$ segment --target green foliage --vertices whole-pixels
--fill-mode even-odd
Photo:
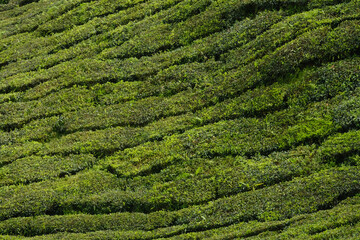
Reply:
[[[184,225],[185,229],[190,230],[202,229],[213,226],[217,226],[223,223],[231,224],[240,221],[258,220],[263,221],[267,219],[270,213],[276,208],[277,214],[276,219],[281,220],[303,213],[311,213],[316,211],[320,208],[328,207],[340,201],[339,197],[352,191],[359,189],[358,174],[358,169],[339,168],[341,169],[333,169],[321,172],[303,179],[296,179],[292,181],[267,188],[240,194],[230,197],[212,201],[202,206],[195,206],[174,212],[169,212],[159,211],[148,214],[138,213],[118,213],[106,215],[96,215],[74,214],[54,217],[48,216],[41,216],[9,219],[1,222],[2,234],[18,234],[30,236],[58,232],[78,232],[97,231],[106,229],[111,230],[150,230],[161,227],[170,227],[176,225]],[[31,226],[32,231],[28,232],[26,231]],[[322,187],[318,188],[321,183]],[[279,199],[281,195],[281,202]]]
[[[47,156],[42,157],[32,156],[18,159],[14,162],[3,167],[0,172],[1,179],[0,186],[14,184],[34,182],[40,181],[57,177],[62,177],[73,174],[82,170],[90,167],[94,164],[95,160],[94,156],[87,154],[89,155],[71,155],[67,157],[63,158],[58,156],[53,157]]]
[[[31,1],[9,0],[0,3],[0,239],[234,239],[359,239],[359,219],[360,107],[359,96],[360,3],[356,0],[337,1],[331,0],[247,0],[87,0]]]
[[[330,137],[326,140],[320,148],[320,154],[323,159],[327,162],[337,163],[338,164],[348,162],[348,163],[358,165],[358,157],[354,156],[351,158],[348,157],[360,153],[360,131],[350,131],[342,134],[337,134]]]

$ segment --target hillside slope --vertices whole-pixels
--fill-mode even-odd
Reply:
[[[360,239],[360,0],[354,0],[36,0],[2,0],[0,7],[0,239],[279,239]]]

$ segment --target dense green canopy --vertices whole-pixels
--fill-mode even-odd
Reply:
[[[360,239],[360,0],[139,0],[0,0],[0,239],[154,239],[159,238],[182,239]]]

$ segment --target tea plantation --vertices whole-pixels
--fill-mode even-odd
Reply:
[[[9,0],[0,0],[0,239],[231,239],[360,239],[360,0]]]

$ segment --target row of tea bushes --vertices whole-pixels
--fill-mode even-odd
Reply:
[[[35,30],[39,25],[43,24],[52,19],[57,17],[74,8],[85,2],[89,2],[91,0],[72,0],[68,1],[63,0],[59,1],[36,1],[32,4],[23,6],[10,10],[2,12],[1,19],[1,28],[4,30],[1,34],[1,38],[6,37],[14,35],[25,32],[31,32]],[[29,17],[29,14],[34,14],[33,17]],[[26,2],[26,0],[22,0],[20,1]],[[13,1],[16,2],[20,2],[17,0]],[[18,27],[15,26],[18,25]]]
[[[263,21],[258,21],[260,22],[257,24],[261,24],[259,23],[262,22],[267,19],[263,17],[259,17],[259,20],[263,20]],[[6,53],[6,55],[8,58],[11,54],[5,52],[4,51],[4,55]],[[329,11],[331,13],[333,11],[334,11],[332,7]],[[297,28],[295,24],[295,28],[294,26],[293,28],[295,32]],[[266,27],[266,24],[262,24],[264,25],[260,25],[262,27]],[[19,49],[15,52],[25,52],[27,51],[19,51]],[[270,35],[274,36],[277,34],[270,33]],[[215,49],[208,46],[206,47],[209,49]],[[219,46],[218,48],[222,49],[224,47]],[[31,50],[34,47],[32,43]],[[236,28],[232,30],[232,31],[236,31]],[[43,46],[44,44],[42,43],[39,45]],[[26,49],[28,49],[30,48],[25,46]],[[345,6],[350,8],[352,6]],[[279,26],[277,27],[281,29],[281,26]],[[73,39],[73,37],[70,37],[68,38]],[[352,13],[348,13],[349,16]],[[59,42],[64,42],[63,40]],[[358,9],[356,8],[351,8],[354,9]],[[90,29],[88,28],[83,28],[86,29]],[[73,34],[77,34],[79,33],[75,33]],[[327,20],[328,22],[330,21],[328,20]],[[250,29],[255,29],[253,28],[252,28]],[[52,41],[51,41],[49,42],[54,42]],[[207,42],[205,41],[204,41],[202,42]],[[30,44],[30,43],[31,42],[27,43]],[[53,45],[53,44],[54,43],[50,44]],[[207,52],[203,53],[206,54],[206,53]],[[355,10],[354,12],[356,12]],[[269,23],[271,23],[270,21]],[[58,41],[57,39],[56,41]],[[232,44],[234,44],[233,42]],[[197,45],[199,45],[198,43]],[[48,51],[50,51],[49,49]],[[25,53],[27,54],[29,53]],[[246,20],[245,21],[246,23]],[[18,60],[18,57],[17,58]]]
[[[357,209],[359,206],[358,204],[353,206],[343,205],[330,210],[321,211],[307,215],[297,216],[287,220],[279,221],[262,222],[254,221],[237,223],[229,226],[219,226],[209,229],[192,233],[186,233],[187,225],[182,225],[162,228],[150,231],[144,231],[140,230],[134,231],[125,231],[107,230],[83,233],[61,233],[32,237],[0,236],[4,239],[30,239],[34,240],[49,239],[84,239],[88,240],[101,239],[141,239],[166,238],[178,240],[193,238],[204,238],[213,240],[220,239],[242,238],[257,239],[261,237],[269,239],[317,239],[325,238],[352,239],[356,240],[359,233],[359,215]]]
[[[272,114],[268,114],[265,119],[258,118],[246,118],[233,120],[219,121],[219,122],[192,129],[180,134],[174,134],[170,137],[165,137],[164,141],[147,143],[135,148],[122,150],[107,159],[111,167],[117,170],[120,175],[138,174],[144,171],[146,172],[157,166],[167,165],[177,160],[185,160],[190,157],[234,155],[240,154],[247,155],[251,155],[256,152],[267,153],[277,149],[285,149],[289,146],[306,142],[318,142],[325,138],[330,134],[339,130],[340,127],[332,122],[331,109],[328,102],[326,101],[316,104],[311,108],[300,111],[300,109],[285,110]],[[309,117],[304,118],[304,114]]]
[[[61,208],[62,203],[69,200],[74,197],[85,196],[106,191],[120,187],[117,179],[112,175],[102,171],[92,169],[83,171],[75,175],[67,176],[67,173],[61,174],[65,176],[56,180],[44,181],[27,185],[19,184],[21,185],[1,186],[0,196],[3,200],[1,203],[0,219],[4,220],[12,217],[21,216],[33,216],[47,214],[52,215],[58,213],[64,213]],[[47,174],[43,168],[42,172],[44,178],[51,176],[51,173]],[[84,156],[83,161],[91,161],[91,155],[89,158]],[[72,166],[68,166],[66,170],[70,170]],[[81,156],[77,157],[73,158],[77,158],[81,161]],[[57,170],[61,170],[61,166],[59,166]]]
[[[58,17],[41,25],[37,30],[43,34],[41,35],[46,35],[50,33],[54,33],[66,30],[75,26],[79,25],[83,25],[87,23],[94,18],[99,17],[105,17],[111,14],[131,8],[146,1],[144,0],[127,1],[125,0],[112,0],[110,1],[100,1],[86,2]]]
[[[115,149],[129,141],[127,135],[137,133],[143,139],[157,138],[179,131],[183,131],[192,126],[203,125],[207,123],[226,119],[232,116],[246,115],[249,112],[256,111],[256,108],[263,102],[267,102],[267,107],[271,109],[281,103],[284,94],[281,94],[279,99],[276,94],[279,92],[275,86],[273,92],[266,88],[260,91],[252,91],[247,95],[234,99],[230,104],[234,106],[230,108],[224,108],[222,104],[217,105],[210,109],[201,110],[194,114],[190,114],[182,116],[169,117],[159,122],[151,123],[148,127],[130,129],[126,130],[122,127],[106,130],[81,132],[67,135],[59,139],[55,139],[46,144],[48,149],[53,148],[53,154],[59,146],[63,149],[71,146],[72,152],[76,149],[80,150],[82,146],[87,146],[83,151],[87,151],[93,145],[105,146],[110,143],[121,142],[125,139],[125,143],[112,147]],[[154,121],[157,113],[160,116],[170,116],[175,109],[179,113],[186,110],[179,109],[179,101],[175,97],[174,106],[170,105],[166,108],[168,112],[164,112],[164,106],[157,111],[148,112],[143,110],[142,105],[139,105],[139,114],[144,117],[139,118],[139,115],[134,115],[135,111],[131,102],[125,105],[129,107],[129,112],[124,108],[118,112],[125,117],[121,118],[116,114],[117,118],[113,117],[116,112],[109,110],[109,118],[99,118],[104,122],[94,121],[90,122],[89,116],[96,117],[96,111],[92,114],[88,111],[81,117],[75,113],[58,117],[47,118],[28,125],[21,130],[13,131],[10,134],[2,133],[3,143],[11,143],[17,140],[22,142],[27,140],[22,137],[26,135],[27,139],[34,139],[45,138],[44,133],[51,137],[54,130],[60,132],[75,131],[82,127],[81,122],[88,123],[103,128],[111,125],[109,121],[112,119],[117,122],[126,120],[137,119],[139,125],[143,125],[150,122],[147,120],[150,116]],[[14,156],[18,156],[14,149],[18,144],[14,146],[3,146],[2,152],[4,157],[4,161],[7,152]],[[188,106],[188,98],[184,98],[183,108]],[[106,114],[106,112],[99,108],[95,108],[99,111]],[[78,140],[87,139],[85,144]],[[120,135],[124,135],[124,139],[120,141]],[[81,143],[78,148],[75,142]],[[122,122],[123,126],[129,122]],[[252,97],[252,101],[247,100]],[[130,119],[128,116],[135,117]],[[262,110],[265,110],[263,105]]]
[[[239,65],[239,63],[244,64],[253,61],[258,58],[261,58],[293,40],[308,31],[310,31],[322,26],[327,26],[336,24],[347,19],[356,18],[359,14],[358,2],[347,2],[321,9],[316,9],[302,13],[292,15],[275,24],[267,31],[260,35],[258,35],[256,39],[236,49],[232,50],[222,58],[231,67],[235,67]],[[345,8],[347,11],[342,12]]]
[[[358,72],[357,67],[358,58],[328,64],[320,69],[322,70],[315,73],[310,72],[304,79],[308,82],[302,86],[296,85],[292,88],[295,94],[292,94],[290,101],[291,105],[306,104],[310,101],[317,101],[324,98],[333,97],[345,91],[348,92],[359,86],[358,80]],[[144,91],[150,91],[150,97],[152,91],[156,91],[158,84],[170,84],[170,89],[166,90],[166,85],[163,93],[159,93],[167,95],[167,91],[175,92],[185,88],[183,87],[191,87],[195,84],[200,85],[208,83],[200,81],[207,78],[205,73],[212,62],[204,64],[198,64],[182,65],[182,67],[174,67],[160,73],[150,80],[157,84],[152,88],[144,86]],[[107,84],[103,89],[102,85],[98,85],[90,90],[76,87],[68,90],[73,91],[78,89],[82,92],[82,96],[89,96],[88,99],[82,97],[81,101],[90,106],[96,101],[105,104],[110,104],[115,103],[122,99],[126,100],[130,100],[127,95],[123,96],[112,97],[117,95],[111,91],[116,91],[117,87],[123,88],[129,86],[129,95],[133,94],[131,89],[141,86],[141,82],[132,84],[124,82],[115,84]],[[47,99],[54,99],[61,93],[62,99],[66,102],[68,89],[41,100],[27,103],[10,103],[4,105],[4,112],[7,112],[5,106],[14,109],[32,108],[34,104],[40,112],[37,116],[44,116],[41,112],[45,111],[50,114],[58,114],[63,112],[64,108],[60,111],[54,111],[56,108],[49,112],[46,107],[44,111],[40,106],[50,105]],[[3,121],[4,126],[14,124],[17,120],[21,122],[27,119],[33,119],[37,112],[31,112],[29,116],[18,117],[17,115],[13,116],[8,120]],[[140,97],[147,97],[146,93],[142,93],[141,87],[138,93],[134,92],[134,95]],[[266,101],[260,102],[259,106],[266,106],[266,102],[271,99],[265,99]],[[167,82],[168,77],[175,81],[175,87],[172,82]],[[347,81],[347,84],[336,84],[341,81],[342,82]],[[185,82],[183,84],[176,82],[177,80]],[[72,102],[74,100],[71,94],[69,95]],[[112,109],[119,107],[114,106],[107,108]],[[193,70],[197,70],[197,74],[193,74]],[[204,70],[204,75],[198,73]],[[171,101],[167,103],[164,102],[165,105],[171,104]],[[77,126],[78,122],[71,120]],[[8,114],[2,117],[9,118]],[[100,124],[95,121],[91,124]],[[200,97],[204,98],[200,91]],[[143,101],[149,102],[148,98]],[[141,101],[136,104],[142,105]],[[89,110],[85,109],[87,115]],[[86,118],[81,117],[82,120],[86,120]],[[133,109],[133,103],[130,103]],[[223,94],[222,90],[219,94]],[[195,93],[193,96],[199,95]],[[113,123],[116,125],[119,123]]]
[[[16,45],[9,45],[6,50],[1,52],[1,64],[8,64],[13,61],[21,61],[21,59],[26,59],[41,55],[41,56],[45,56],[75,45],[80,42],[87,39],[92,38],[92,41],[87,41],[87,45],[80,45],[80,48],[85,50],[85,52],[96,52],[99,47],[97,45],[100,38],[107,38],[103,35],[111,29],[103,29],[106,25],[100,18],[95,18],[94,20],[64,32],[44,37],[40,36],[29,35],[21,42],[8,42]],[[146,8],[135,12],[133,17],[140,16],[140,20],[145,17],[144,12],[146,12],[150,9],[150,13],[153,8],[160,10],[164,7],[169,7],[172,5],[166,1],[159,4],[146,6]],[[65,60],[63,54],[68,55],[72,53],[77,48],[72,48],[71,51],[62,51],[62,54],[56,54],[58,61],[53,58],[53,61],[50,61],[51,65],[61,62],[61,59]],[[40,58],[40,66],[35,65],[39,60],[34,62],[25,61],[30,65],[26,68],[33,70],[37,69],[41,66],[45,68],[44,63]],[[125,12],[115,13],[115,18],[124,15]],[[176,4],[178,1],[171,0],[172,4]],[[145,20],[145,24],[150,24],[149,21]],[[132,22],[128,28],[130,28],[133,24]],[[34,45],[34,37],[37,37],[35,41]],[[18,66],[13,64],[13,68]],[[131,18],[126,21],[129,22]]]
[[[0,186],[23,183],[27,183],[41,181],[49,179],[53,179],[58,177],[62,177],[66,175],[70,175],[90,167],[92,167],[96,160],[91,154],[87,154],[85,155],[71,155],[67,157],[55,156],[42,156],[44,157],[31,156],[19,159],[13,163],[5,166],[0,169],[0,175],[1,177]]]
[[[231,32],[225,31],[223,35],[226,34],[225,37],[217,34],[209,38],[194,44],[193,46],[186,47],[172,52],[161,54],[157,56],[145,58],[139,60],[135,59],[130,59],[119,64],[116,68],[121,68],[128,67],[132,69],[130,73],[123,72],[114,74],[115,78],[127,79],[132,77],[141,78],[153,72],[152,68],[156,65],[150,64],[150,62],[154,62],[158,65],[161,64],[165,68],[174,64],[178,64],[187,59],[194,61],[190,59],[198,58],[205,55],[209,58],[215,54],[220,54],[216,52],[211,53],[213,47],[205,46],[204,48],[204,44],[212,43],[219,48],[226,50],[226,48],[230,48],[236,46],[237,42],[232,41],[230,45],[227,36],[231,38],[235,37],[238,31],[244,28],[253,29],[252,26],[261,25],[255,28],[259,30],[250,34],[250,32],[237,37],[242,37],[244,42],[250,41],[258,33],[265,30],[271,23],[279,18],[276,14],[270,13],[259,17],[253,21],[249,20],[239,24],[233,28]],[[5,89],[10,88],[23,88],[23,86],[15,84],[15,81],[31,85],[38,84],[36,79],[42,79],[42,81],[60,76],[59,73],[69,72],[79,71],[79,64],[74,65],[71,61],[70,63],[65,63],[45,71],[43,71],[31,77],[31,82],[19,81],[30,74],[21,74],[7,79],[6,84],[3,88]],[[36,92],[35,97],[40,96],[38,92],[42,89],[36,88],[29,93],[28,96],[34,98],[32,95]],[[64,78],[68,81],[73,81],[77,79],[66,73],[62,78]],[[86,61],[88,64],[92,61],[88,60]],[[57,82],[51,81],[52,85]],[[55,71],[58,75],[53,75]],[[98,64],[98,61],[93,61]],[[266,25],[265,22],[269,22]],[[71,66],[70,70],[68,66]],[[90,76],[92,75],[88,74],[86,75]]]
[[[360,130],[354,130],[344,133],[339,133],[328,138],[321,146],[319,151],[322,158],[327,162],[335,164],[339,164],[348,162],[350,164],[356,165],[360,165],[360,156],[359,158],[360,150]]]
[[[139,176],[123,182],[124,190],[120,190],[110,191],[81,198],[75,198],[63,204],[64,208],[73,210],[74,212],[83,211],[90,213],[106,213],[122,211],[136,211],[147,212],[159,210],[172,210],[179,209],[196,204],[200,204],[211,200],[273,185],[283,181],[287,181],[292,179],[297,176],[303,176],[319,170],[320,166],[317,158],[312,158],[314,147],[305,146],[286,152],[275,153],[267,157],[263,156],[257,156],[252,158],[236,157],[218,157],[213,159],[199,158],[193,158],[186,161],[180,161],[175,163],[156,173],[144,176]],[[119,206],[119,202],[124,203]]]
[[[29,51],[25,49],[34,49],[34,45],[33,42],[30,42],[30,41],[24,45],[24,51],[19,49],[18,48],[15,52],[18,54],[18,53],[25,54],[30,56],[33,53],[29,52],[26,51]],[[45,38],[42,39],[45,41],[49,41],[49,43],[52,43],[48,46],[54,46],[54,41],[58,42],[65,42],[68,40],[63,39],[60,41],[54,37],[51,38],[55,38],[52,40],[48,40]],[[13,55],[8,52],[4,51],[6,52],[2,52],[5,54],[3,59],[5,60],[3,61],[10,61],[5,59],[7,59]],[[41,45],[38,45],[42,47],[42,49],[41,51],[44,51],[44,49],[42,46],[45,44],[46,46],[45,42],[40,41],[36,41]],[[74,33],[75,38],[77,38],[76,35],[79,35],[79,31],[83,31],[80,29],[75,32]],[[77,41],[79,40],[74,40],[74,38],[69,35],[69,37],[64,36],[64,37],[69,39],[73,39],[72,41]],[[46,53],[50,51],[50,52],[53,50],[49,49],[45,51],[47,52]],[[86,27],[82,28],[85,29],[90,29],[92,28]],[[16,56],[16,59],[19,59],[19,56]],[[30,44],[31,44],[31,47],[27,46]],[[69,43],[64,44],[67,45],[69,45]],[[88,35],[88,32],[87,34],[84,35]],[[352,8],[355,9],[357,8]],[[349,12],[348,14],[350,14]],[[80,35],[82,35],[81,33]],[[56,38],[58,38],[57,36]],[[38,52],[37,54],[39,54]],[[53,57],[52,59],[54,59]],[[27,65],[29,65],[28,63]]]
[[[239,222],[246,222],[255,220],[262,221],[269,221],[284,220],[300,214],[316,212],[321,209],[328,209],[347,197],[351,197],[360,190],[359,175],[359,169],[355,167],[345,167],[325,170],[307,177],[299,178],[272,186],[219,199],[200,206],[193,206],[174,212],[159,211],[148,214],[140,213],[116,213],[105,215],[92,215],[78,214],[59,216],[43,216],[16,218],[6,220],[1,222],[1,234],[14,234],[30,236],[61,232],[84,232],[104,230],[152,230],[156,228],[178,225],[186,225],[187,229],[192,231],[210,229],[219,226],[229,225]],[[56,198],[54,191],[51,195]],[[32,191],[33,196],[37,193]],[[26,215],[26,211],[21,214]],[[109,186],[104,186],[103,189]]]
[[[87,91],[84,87],[72,87],[74,88],[64,90],[48,96],[38,101],[24,102],[11,102],[3,103],[0,108],[1,115],[0,118],[1,123],[0,127],[3,128],[15,126],[21,126],[31,120],[51,116],[92,106],[95,96]]]
[[[96,33],[101,33],[102,31],[100,25],[101,26],[105,25],[103,23],[98,21],[93,23],[92,21],[91,21],[86,24],[92,24],[95,26],[93,27],[85,26],[71,30],[73,33],[70,32],[63,36],[54,36],[50,38],[42,38],[42,40],[36,42],[41,42],[40,46],[48,45],[52,47],[57,46],[54,48],[58,48],[58,44],[60,44],[65,45],[64,46],[60,46],[59,50],[65,46],[71,46],[72,44],[68,41],[75,41],[75,42],[79,41],[83,38],[85,37],[85,39],[94,34],[95,33],[86,33],[86,31],[96,28]],[[46,55],[47,62],[48,60],[51,65],[55,64],[56,59],[62,59],[64,56],[65,58],[64,60],[70,58],[65,56],[78,55],[79,55],[79,53],[83,51],[87,52],[87,48],[92,48],[97,47],[94,45],[93,47],[89,47],[90,42],[88,41],[87,43],[82,46],[79,50],[73,49],[67,53],[66,54],[67,51],[62,50],[60,55],[56,53],[56,57],[49,54],[50,58]],[[35,61],[31,60],[23,62],[22,65],[26,66],[25,69],[35,69],[39,67],[45,67],[44,63],[38,66],[34,65],[38,60],[42,61],[41,58],[37,57],[39,59]],[[23,50],[20,51],[19,48],[16,52],[29,55],[30,54],[26,53],[29,49],[33,49],[34,47],[32,42],[32,36],[28,35],[28,40]],[[328,9],[329,15],[324,15],[327,17],[331,18],[331,12],[333,12],[333,15],[336,14],[335,7]],[[16,71],[24,71],[16,64],[11,64],[13,65],[12,70],[15,66],[18,70]],[[293,31],[297,29],[298,29],[297,25],[292,26],[289,30]],[[262,21],[258,21],[261,22],[259,23],[268,21],[269,20],[265,18],[260,16],[261,19],[262,17]],[[352,7],[346,5],[341,7],[345,7],[351,9],[357,9],[356,7]],[[270,37],[275,36],[277,36],[277,34],[270,33]],[[208,48],[206,49],[217,49],[215,48],[211,48],[211,45],[206,47]],[[10,53],[6,53],[7,58],[12,55]],[[283,26],[279,27],[278,27],[281,32],[284,27]],[[289,28],[289,24],[285,24],[286,28]],[[50,52],[55,50],[48,49],[47,52]],[[321,15],[320,19],[325,18],[323,17],[325,16]],[[321,22],[317,23],[312,23],[315,24],[321,24]],[[290,22],[294,22],[294,20],[290,20]],[[54,41],[58,43],[54,45]],[[27,46],[31,43],[31,47]],[[347,13],[348,16],[352,13]],[[265,25],[263,24],[260,28],[263,27]],[[47,45],[44,41],[48,42],[48,44]],[[216,48],[223,48],[220,46]],[[328,22],[330,21],[328,20],[324,20]],[[251,29],[255,29],[259,28],[259,27],[255,28]],[[115,14],[116,16],[120,14]],[[333,19],[335,17],[333,16],[332,16]],[[206,42],[210,42],[208,41],[203,41]],[[76,51],[74,54],[74,50]],[[46,56],[44,55],[42,58]],[[227,31],[223,32],[226,33]],[[339,18],[339,16],[336,17]],[[302,15],[304,14],[299,14]],[[247,21],[246,19],[245,22]],[[83,32],[85,33],[80,33]],[[82,36],[84,37],[79,37]],[[227,41],[222,41],[225,42]]]
[[[38,152],[45,155],[59,153],[65,154],[82,152],[84,153],[91,152],[96,154],[103,148],[104,152],[111,152],[117,149],[122,149],[133,146],[156,139],[161,139],[165,136],[177,132],[182,132],[188,129],[224,119],[245,116],[254,112],[264,112],[265,105],[269,110],[278,108],[278,104],[282,105],[283,92],[277,88],[275,83],[273,90],[266,88],[261,91],[255,90],[233,100],[218,104],[213,107],[201,110],[193,113],[167,118],[163,120],[155,122],[143,128],[126,128],[120,127],[107,130],[92,131],[88,131],[70,134],[59,139],[55,139],[45,144],[39,144],[37,143],[33,146],[43,146],[35,152],[29,151],[24,151],[32,154]],[[278,143],[274,142],[274,146],[283,147],[296,143],[323,138],[343,125],[334,124],[333,119],[339,117],[331,111],[342,102],[343,98],[335,98],[335,100],[322,102],[307,110],[295,109],[291,111],[286,110],[273,115],[268,115],[264,121],[260,119],[264,126],[263,131],[273,138],[283,135]],[[32,132],[32,134],[26,136],[29,139],[43,137],[51,137],[54,130],[61,133],[69,130],[66,118],[53,117],[40,121],[35,121],[36,125],[31,125],[21,130],[11,132],[12,134],[2,133],[3,144],[12,143],[16,138],[19,141],[27,141],[20,135]],[[26,156],[23,149],[33,145],[31,142],[24,145],[18,144],[2,147],[3,162],[12,161],[20,157]],[[275,132],[282,128],[281,125],[296,124],[292,127],[288,127],[285,133],[283,128],[277,135]],[[296,115],[301,116],[302,111],[312,117],[305,119],[297,119]],[[137,136],[131,142],[127,137],[131,135]],[[266,124],[275,128],[272,130],[267,130]],[[260,126],[257,119],[253,125]],[[210,128],[217,125],[210,124],[206,128]],[[225,128],[229,121],[223,121]],[[252,101],[246,101],[250,97]],[[281,93],[279,98],[277,93]],[[259,110],[258,106],[263,106]],[[244,122],[249,121],[244,118]],[[268,103],[263,105],[262,102]],[[224,108],[225,105],[229,107]],[[348,109],[350,113],[351,108]],[[281,124],[274,124],[277,122]]]
[[[147,114],[141,110],[161,101],[163,107],[168,106],[164,109],[159,109],[149,114],[155,115],[151,118],[159,118],[159,116],[167,116],[185,111],[184,107],[190,102],[194,105],[194,109],[198,109],[202,106],[207,105],[207,100],[201,93],[197,95],[196,91],[189,90],[170,96],[177,91],[188,89],[196,85],[207,84],[206,73],[207,69],[213,64],[210,62],[207,64],[192,64],[181,67],[177,67],[161,72],[151,80],[155,85],[148,83],[136,82],[132,83],[122,82],[116,84],[96,85],[90,89],[75,86],[50,95],[37,101],[8,103],[3,104],[3,122],[3,127],[19,124],[40,117],[49,116],[74,110],[78,110],[73,105],[73,101],[79,101],[78,111],[63,115],[64,123],[76,121],[68,128],[71,131],[81,128],[87,127],[84,123],[89,119],[91,112],[98,115],[99,111],[104,113],[99,122],[91,120],[90,126],[101,126],[103,121],[109,122],[112,118],[115,122],[111,125],[128,124],[125,122],[121,122],[125,119],[113,114],[117,112],[124,116],[126,112],[133,115],[139,109],[139,114]],[[160,94],[164,96],[146,98],[140,101],[117,104],[105,107],[104,106],[90,107],[97,102],[100,104],[111,104],[116,102],[142,98],[148,96]],[[123,89],[129,88],[128,94],[120,95],[116,95],[117,89]],[[141,118],[132,124],[142,125],[148,122],[146,119]],[[61,105],[57,105],[59,96],[65,103],[69,102],[68,107]],[[33,108],[36,105],[36,111],[25,111],[29,114],[24,114],[24,110]],[[12,115],[9,114],[8,109],[18,109],[18,111],[14,111]],[[136,91],[130,91],[135,88],[140,88]],[[163,86],[160,90],[158,88],[159,84]],[[81,92],[81,97],[75,95]],[[196,75],[193,71],[197,71]],[[75,126],[73,130],[71,126]],[[85,122],[80,124],[80,121]],[[191,109],[185,110],[190,111]]]
[[[242,238],[253,239],[265,238],[266,239],[324,239],[332,238],[341,239],[356,239],[359,232],[359,228],[353,225],[359,225],[359,214],[357,210],[359,206],[358,204],[354,205],[346,205],[338,206],[333,209],[321,211],[305,215],[301,215],[282,221],[259,222],[253,221],[244,223],[244,222],[223,227],[192,233],[185,233],[168,238],[171,239],[178,240],[191,238],[222,239]]]
[[[156,98],[159,101],[167,101],[164,97],[170,97],[171,95],[193,87],[196,85],[202,85],[206,79],[206,75],[211,66],[215,68],[217,62],[210,62],[203,64],[191,64],[174,67],[160,73],[148,81],[122,82],[115,83],[97,84],[92,87],[80,86],[74,85],[73,87],[57,91],[38,100],[15,102],[11,102],[16,96],[5,94],[8,98],[10,102],[4,103],[1,107],[0,111],[4,113],[2,116],[2,127],[9,125],[21,124],[23,122],[36,119],[72,111],[79,110],[79,115],[82,112],[89,112],[93,111],[90,107],[97,105],[96,109],[104,108],[105,105],[115,104],[132,100],[139,100],[133,104],[140,105],[145,101],[154,102]],[[125,106],[119,105],[114,105],[105,108],[127,108],[126,103]],[[164,95],[158,97],[141,100],[143,98],[149,97],[158,95]],[[32,98],[37,97],[33,93]],[[35,109],[35,111],[29,111],[29,109]],[[25,97],[30,94],[25,93]],[[60,100],[63,104],[59,104]]]
[[[140,4],[139,8],[131,8],[108,16],[103,18],[96,18],[83,25],[77,26],[65,32],[46,37],[40,37],[37,39],[43,43],[39,47],[46,47],[47,51],[43,51],[44,55],[30,55],[31,59],[16,59],[16,62],[9,62],[3,67],[2,76],[7,77],[17,73],[35,70],[42,68],[49,68],[64,61],[67,61],[73,58],[83,58],[95,56],[100,49],[99,42],[106,40],[106,32],[112,30],[119,24],[124,25],[135,20],[140,20],[165,8],[171,7],[177,1],[169,0],[164,1],[151,1]],[[25,53],[34,48],[28,45],[34,41],[34,34],[30,35],[20,34],[15,35],[17,41],[13,42],[13,37],[9,37],[2,40],[3,46],[9,48],[16,42],[15,48],[22,48],[21,52]],[[48,26],[50,25],[39,25],[40,32],[49,31],[46,27],[42,31],[42,26]],[[28,47],[20,47],[26,43]],[[54,25],[50,26],[56,29]]]
[[[60,88],[64,86],[70,86],[77,83],[84,83],[84,78],[77,76],[75,79],[71,78],[72,72],[76,71],[78,73],[83,68],[80,64],[75,67],[71,67],[71,70],[64,65],[62,68],[64,69],[62,72],[66,69],[67,74],[64,76],[62,76],[58,79],[51,81],[46,82],[40,85],[25,95],[25,99],[27,94],[27,96],[39,97],[47,92],[56,90],[56,88]],[[94,79],[93,77],[86,81],[90,83],[96,81],[104,81],[104,79],[123,78],[134,78],[138,78],[141,76],[145,76],[154,73],[150,70],[152,65],[147,64],[143,66],[139,65],[140,69],[135,67],[135,70],[130,73],[120,72],[111,75],[107,74],[104,75]],[[49,75],[44,72],[45,76],[34,77],[36,78],[31,77],[28,81],[29,86],[33,86],[33,84],[38,84],[37,82],[41,79],[41,83],[48,78],[53,77],[57,77],[52,74]],[[17,81],[18,77],[16,77],[12,80],[6,81],[6,85],[3,86],[4,90],[12,88],[18,88],[22,86],[17,86]],[[111,62],[110,65],[104,62],[102,64],[105,69],[110,70],[107,68],[114,68],[117,64],[113,65]],[[133,65],[132,60],[125,62],[116,67],[125,66],[129,63]],[[83,69],[85,76],[87,76],[90,72],[86,69]],[[51,72],[59,71],[55,71],[61,67],[54,68]],[[90,64],[99,64],[99,61],[96,61]],[[147,71],[142,73],[141,69],[148,69]],[[72,82],[68,82],[68,78],[73,79]],[[138,76],[134,75],[136,69],[137,74]],[[20,81],[22,85],[24,84],[24,81]],[[83,62],[89,64],[90,61]],[[34,96],[34,92],[38,93]],[[136,66],[138,61],[135,61]],[[26,76],[22,76],[21,75],[22,79]],[[74,83],[73,80],[77,80]],[[90,71],[97,70],[95,69]]]

